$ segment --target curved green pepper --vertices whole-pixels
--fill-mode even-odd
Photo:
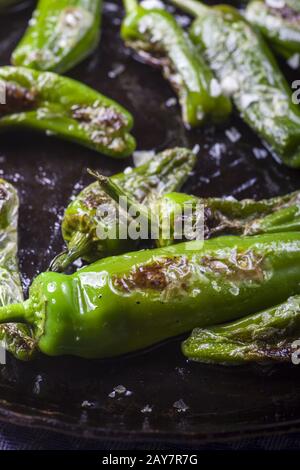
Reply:
[[[182,345],[182,351],[188,358],[199,362],[230,365],[237,365],[252,362],[288,362],[292,363],[293,353],[297,353],[296,349],[300,347],[300,296],[290,297],[286,302],[277,306],[243,318],[234,322],[205,329],[198,328],[193,331],[191,335]]]
[[[290,233],[241,238],[237,237],[226,237],[200,242],[196,241],[154,250],[146,250],[101,260],[71,275],[47,272],[37,277],[31,286],[29,299],[23,303],[0,307],[0,323],[25,322],[34,327],[34,335],[40,351],[50,356],[73,355],[88,358],[104,358],[123,354],[142,349],[166,339],[186,332],[197,326],[203,327],[235,319],[282,301],[292,295],[300,293],[300,233]]]
[[[4,180],[0,179],[0,278],[0,305],[3,306],[9,304],[23,301],[23,293],[19,273],[17,259],[18,233],[17,233],[19,200],[17,192],[13,186]],[[35,343],[31,335],[31,331],[29,327],[23,324],[9,324],[0,326],[0,341],[4,341],[6,349],[16,357],[21,360],[26,361],[33,357],[35,350]]]
[[[239,201],[233,198],[219,199],[221,198],[199,198],[179,193],[173,193],[167,194],[158,200],[157,208],[158,214],[160,220],[167,219],[175,221],[177,217],[181,217],[184,212],[184,206],[191,205],[195,212],[194,219],[197,220],[197,210],[203,211],[204,221],[204,237],[209,238],[213,236],[229,234],[244,236],[295,231],[300,231],[300,192],[298,191],[286,195],[258,201],[247,199]],[[165,239],[161,238],[159,241],[159,246],[165,246],[175,242],[173,238]]]
[[[239,13],[235,8],[225,5],[220,5],[210,8],[194,0],[173,0],[173,3],[198,16],[190,30],[190,37],[199,50],[205,57],[221,84],[223,91],[227,90],[228,95],[232,97],[236,106],[245,122],[262,137],[286,165],[298,168],[300,167],[300,111],[292,101],[292,93],[273,56],[262,38]]]
[[[279,2],[277,7],[276,2],[271,7],[266,0],[252,0],[247,6],[245,13],[247,20],[261,31],[261,32],[269,41],[272,46],[282,55],[287,58],[296,53],[300,53],[300,2],[297,0],[286,0]]]
[[[247,199],[239,201],[233,198],[203,198],[176,192],[165,194],[157,199],[148,209],[132,198],[132,194],[128,193],[116,180],[96,174],[101,187],[104,192],[118,203],[122,197],[127,198],[129,205],[137,212],[143,212],[147,220],[156,222],[156,242],[157,246],[168,246],[178,242],[176,228],[177,226],[180,232],[178,235],[182,234],[183,221],[190,216],[191,228],[195,227],[197,223],[203,224],[203,235],[205,239],[215,236],[229,234],[242,236],[295,231],[300,231],[300,190],[286,195],[258,201]],[[189,233],[189,241],[198,235],[197,231]],[[168,230],[164,233],[164,227]],[[181,236],[178,240],[183,241]]]
[[[129,112],[115,102],[80,82],[48,72],[40,72],[22,67],[8,67],[0,67],[0,82],[1,90],[5,88],[6,104],[0,104],[0,132],[12,128],[28,128],[44,132],[48,135],[54,135],[80,144],[109,156],[117,158],[129,156],[135,148],[135,140],[129,133],[133,125],[133,119]]]
[[[183,119],[186,125],[192,127],[201,125],[209,117],[215,121],[219,121],[227,118],[231,111],[231,103],[226,97],[222,96],[219,84],[206,64],[196,53],[192,44],[170,13],[161,8],[144,8],[138,4],[137,0],[125,0],[124,3],[127,14],[122,26],[121,34],[126,43],[136,51],[147,62],[162,69],[164,77],[169,81],[178,95],[182,109]]]
[[[19,66],[24,66],[43,71],[51,71],[59,73],[63,73],[82,61],[94,50],[98,43],[100,35],[100,27],[102,4],[102,0],[50,0],[39,0],[36,10],[34,12],[24,36],[13,53],[12,58],[12,64]]]
[[[55,271],[63,271],[72,262],[82,257],[88,262],[92,262],[103,257],[123,253],[137,248],[137,242],[129,239],[125,240],[107,238],[106,240],[101,240],[97,235],[97,226],[101,221],[98,215],[98,209],[101,204],[107,204],[111,213],[116,209],[116,205],[112,200],[100,187],[97,181],[84,189],[66,209],[62,223],[62,233],[68,247],[67,252],[60,255],[52,262],[51,269]],[[114,183],[119,185],[130,197],[134,197],[138,203],[142,203],[149,207],[163,194],[175,190],[179,190],[186,180],[195,165],[196,157],[191,151],[183,148],[173,148],[165,151],[157,155],[148,162],[135,169],[114,175],[111,179]]]

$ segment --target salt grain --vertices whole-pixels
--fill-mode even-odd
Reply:
[[[152,408],[151,406],[147,404],[144,408],[141,409],[141,413],[145,414],[146,413],[150,413],[152,412]]]
[[[181,399],[177,401],[173,404],[173,407],[179,412],[186,412],[189,408],[189,406],[185,404],[185,402]]]

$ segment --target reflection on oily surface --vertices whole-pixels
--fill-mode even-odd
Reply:
[[[133,432],[150,434],[156,430],[171,437],[180,433],[182,437],[191,433],[204,435],[242,430],[249,426],[270,425],[300,418],[300,381],[297,367],[254,366],[238,368],[224,368],[187,363],[180,352],[180,340],[175,340],[145,353],[109,361],[86,361],[68,358],[41,358],[31,364],[22,364],[9,357],[7,365],[0,368],[0,416],[17,417],[10,412],[21,413],[26,422],[42,417],[43,423],[76,432],[93,426],[93,435],[105,428],[106,436],[110,432],[122,433]],[[151,149],[159,150],[177,145],[191,147],[199,144],[199,156],[196,170],[183,190],[201,196],[234,196],[239,199],[247,197],[261,198],[274,196],[299,189],[298,172],[290,170],[277,163],[255,135],[235,115],[224,127],[207,126],[189,133],[183,126],[180,113],[171,90],[158,72],[134,60],[119,38],[119,28],[122,11],[117,2],[105,2],[102,42],[91,57],[68,74],[120,102],[134,114],[136,122],[134,131],[140,150]],[[0,149],[1,175],[16,185],[21,198],[20,223],[20,262],[25,291],[35,275],[47,268],[51,260],[63,247],[60,231],[61,217],[70,197],[75,195],[92,180],[86,173],[87,166],[108,175],[121,170],[132,163],[131,159],[123,162],[112,160],[75,145],[29,132],[1,134]],[[31,9],[30,5],[23,10],[0,19],[0,64],[7,64],[12,50],[24,31]],[[285,68],[289,81],[297,79],[297,73]]]

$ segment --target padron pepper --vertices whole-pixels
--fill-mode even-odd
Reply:
[[[226,119],[232,110],[230,100],[222,95],[220,85],[202,58],[197,55],[193,45],[171,14],[162,8],[143,7],[135,0],[123,0],[126,11],[126,16],[122,25],[121,34],[127,45],[134,49],[144,61],[162,69],[164,75],[178,95],[182,109],[183,119],[188,128],[201,125],[208,118],[217,121]]]
[[[0,305],[3,306],[9,304],[23,301],[23,295],[18,266],[17,256],[18,240],[18,235],[17,231],[18,223],[18,215],[19,201],[17,192],[11,184],[0,178],[0,278]],[[0,326],[0,341],[4,342],[6,349],[17,358],[25,361],[31,359],[35,351],[34,339],[31,336],[31,328],[23,324],[8,324]]]
[[[285,302],[276,306],[242,318],[233,322],[207,328],[196,328],[191,335],[182,345],[182,350],[185,356],[194,361],[213,364],[236,365],[253,362],[278,362],[299,363],[300,337],[300,296],[291,297]]]
[[[81,257],[90,263],[104,257],[123,253],[137,248],[137,242],[129,238],[121,240],[117,238],[110,238],[109,236],[105,239],[99,238],[97,234],[97,228],[101,222],[99,207],[105,204],[109,213],[117,213],[117,206],[111,198],[101,188],[97,181],[84,189],[70,204],[65,212],[62,223],[62,233],[67,246],[67,251],[55,258],[50,268],[55,271],[64,271],[70,263]],[[125,172],[114,175],[111,180],[125,191],[129,197],[134,197],[138,203],[142,203],[147,207],[151,206],[163,194],[180,189],[192,171],[196,161],[195,155],[189,150],[182,148],[174,148],[155,155],[150,161],[134,169],[129,168]]]
[[[12,322],[23,322],[33,327],[35,340],[40,351],[50,356],[71,355],[87,358],[104,358],[116,356],[145,348],[166,339],[187,332],[196,327],[205,327],[239,318],[283,301],[290,296],[300,294],[300,233],[286,233],[249,237],[222,237],[202,242],[194,241],[170,247],[136,252],[101,260],[70,275],[48,272],[39,275],[32,284],[28,300],[22,303],[0,307],[0,324],[8,324]]]
[[[179,241],[183,241],[182,234],[184,235],[184,224],[190,222],[190,230],[187,231],[188,241],[198,236],[197,230],[201,229],[201,235],[206,239],[216,236],[229,234],[242,236],[295,231],[300,231],[300,190],[286,195],[257,201],[252,199],[246,199],[239,201],[233,198],[201,198],[191,195],[173,192],[162,195],[149,207],[144,207],[140,202],[135,200],[118,182],[99,174],[95,174],[103,191],[117,202],[124,198],[128,199],[130,207],[135,209],[136,213],[144,214],[144,220],[149,221],[147,228],[158,236],[155,240],[157,246],[169,246]]]
[[[48,135],[55,135],[61,138],[81,144],[103,154],[117,158],[129,156],[135,148],[135,139],[129,134],[133,124],[133,119],[129,112],[112,100],[102,95],[98,92],[83,84],[72,79],[49,72],[41,72],[22,67],[14,67],[6,66],[0,68],[0,85],[6,95],[6,104],[0,104],[0,132],[6,130],[17,128],[27,128],[44,132]]]
[[[17,66],[24,66],[43,71],[51,71],[59,73],[64,73],[87,57],[95,48],[98,43],[100,35],[100,26],[102,7],[102,0],[39,0],[38,4],[34,12],[24,36],[13,53],[12,58],[12,63]]]
[[[287,165],[291,167],[300,167],[300,111],[292,101],[292,93],[272,54],[261,35],[251,27],[235,8],[227,5],[218,5],[214,7],[209,7],[194,0],[173,0],[173,3],[189,12],[197,17],[190,30],[190,36],[193,42],[198,48],[199,52],[203,54],[219,81],[223,92],[232,98],[244,121],[261,136],[269,147],[276,152],[278,157]]]
[[[274,49],[286,58],[289,58],[296,54],[300,53],[300,4],[299,0],[281,0],[268,2],[268,0],[253,0],[248,3],[245,13],[247,20],[253,25],[259,29],[269,42]]]

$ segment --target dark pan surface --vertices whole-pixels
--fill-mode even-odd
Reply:
[[[110,361],[86,361],[69,358],[54,359],[40,358],[31,364],[22,364],[9,357],[7,365],[0,367],[0,417],[9,422],[46,427],[80,435],[121,439],[183,441],[187,443],[230,437],[244,434],[300,428],[300,371],[295,367],[252,366],[239,368],[225,368],[187,363],[180,353],[180,340],[175,340],[142,354]],[[138,139],[140,149],[158,149],[178,145],[201,145],[197,170],[184,189],[202,196],[268,197],[299,189],[299,172],[288,170],[277,163],[268,152],[259,152],[253,149],[263,149],[262,142],[236,117],[225,127],[216,129],[209,127],[190,133],[183,128],[178,108],[166,106],[166,101],[174,95],[159,73],[135,61],[121,43],[118,32],[122,12],[118,2],[106,2],[101,45],[91,58],[75,69],[71,75],[116,99],[132,111],[136,120],[135,134]],[[20,223],[20,260],[25,291],[34,276],[47,268],[51,259],[63,246],[60,234],[60,219],[71,196],[77,194],[90,180],[86,173],[86,167],[91,167],[110,174],[131,164],[130,160],[123,163],[113,161],[77,146],[31,133],[12,133],[0,137],[0,175],[17,185],[21,198]],[[32,9],[30,2],[28,7],[0,19],[0,64],[7,64],[12,50],[22,34]],[[228,130],[233,127],[241,134],[241,139],[234,143],[228,138]],[[123,385],[129,393],[115,394],[115,398],[109,397],[115,386]],[[283,67],[290,81],[297,78],[297,74]]]

